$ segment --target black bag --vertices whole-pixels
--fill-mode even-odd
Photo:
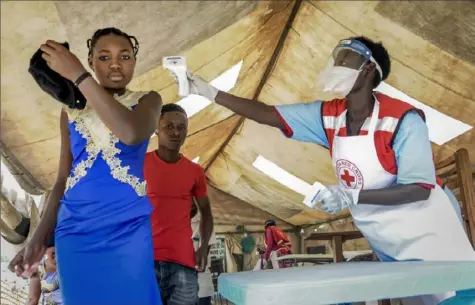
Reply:
[[[86,99],[77,87],[70,81],[49,68],[46,62],[42,57],[43,52],[39,48],[32,57],[30,61],[30,65],[28,71],[42,90],[50,95],[55,99],[73,109],[84,109],[86,105]],[[66,42],[62,44],[69,50],[69,44]]]

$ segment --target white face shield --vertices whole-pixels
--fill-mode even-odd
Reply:
[[[370,50],[361,42],[357,40],[347,40],[349,39],[340,41],[336,48],[333,51],[328,64],[318,77],[317,84],[326,92],[330,92],[344,97],[349,94],[365,64],[370,61],[374,63],[378,72],[382,79],[382,71],[379,65],[374,59]]]

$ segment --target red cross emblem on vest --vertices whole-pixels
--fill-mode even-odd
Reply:
[[[364,182],[363,177],[361,172],[356,165],[349,161],[343,159],[339,159],[336,163],[335,167],[337,176],[341,184],[345,187],[351,189],[362,189]]]
[[[355,181],[355,177],[351,175],[350,174],[348,170],[344,170],[344,174],[342,175],[340,175],[340,179],[345,182],[348,187],[350,187],[352,182],[353,182]]]

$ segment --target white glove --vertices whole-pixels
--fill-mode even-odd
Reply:
[[[191,72],[187,71],[187,77],[189,82],[190,92],[191,94],[195,94],[200,95],[206,98],[211,101],[214,101],[217,94],[218,94],[219,90],[205,81],[200,77],[196,75],[193,75]]]
[[[191,72],[187,71],[187,82],[188,80],[190,90],[190,94],[194,94],[202,96],[206,98],[211,101],[214,101],[215,98],[219,91],[219,90],[205,81],[200,77],[196,75],[193,75]],[[176,82],[178,82],[178,78],[177,77],[174,73],[170,71],[171,76],[172,75]]]
[[[344,187],[338,185],[328,187],[327,194],[324,195],[320,209],[330,214],[335,214],[340,212],[351,206],[357,205],[359,196],[360,190],[343,188]]]

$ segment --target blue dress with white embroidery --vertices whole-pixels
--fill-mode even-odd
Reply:
[[[146,195],[146,186],[143,176],[144,160],[149,140],[137,145],[126,145],[108,130],[92,109],[87,108],[83,110],[68,110],[69,130],[73,162],[65,193],[61,200],[55,234],[58,271],[60,275],[61,288],[65,304],[71,305],[162,305],[154,272],[153,253],[150,218],[152,207]],[[132,109],[144,93],[128,91],[120,97],[115,96],[119,102]]]

